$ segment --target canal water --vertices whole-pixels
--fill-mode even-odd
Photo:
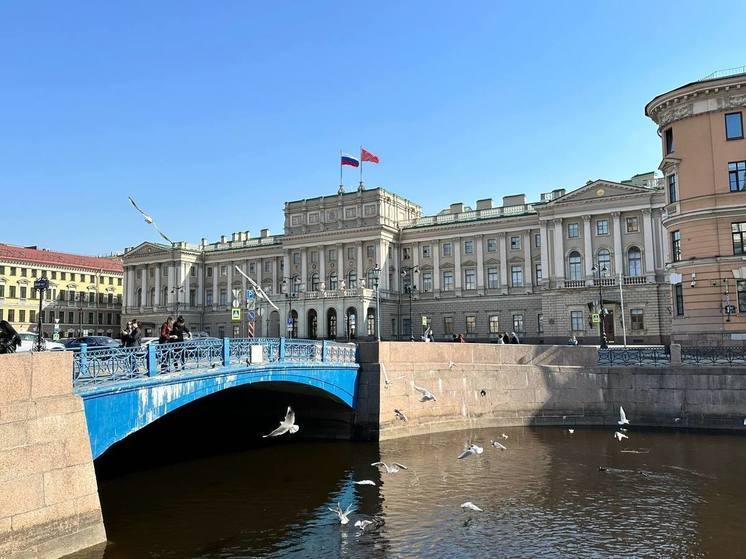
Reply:
[[[746,557],[746,438],[732,435],[630,430],[628,439],[620,443],[613,438],[613,430],[578,428],[571,435],[566,428],[541,427],[458,431],[376,443],[323,442],[281,438],[251,449],[149,468],[101,480],[100,492],[109,543],[103,555],[107,559],[162,558],[396,558],[421,557],[592,558],[653,558]],[[369,465],[379,460],[404,464],[409,468],[391,475]],[[461,460],[456,458],[469,441],[484,446],[483,454]],[[343,526],[328,508],[353,506],[349,524]],[[374,521],[364,532],[353,526],[356,520]],[[460,505],[469,500],[484,511],[465,511]],[[498,439],[508,450],[490,447],[490,439]],[[366,478],[375,482],[375,486],[353,484]]]

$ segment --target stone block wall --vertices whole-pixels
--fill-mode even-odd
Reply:
[[[0,558],[56,558],[106,541],[82,399],[72,393],[72,354],[67,352],[0,354]]]

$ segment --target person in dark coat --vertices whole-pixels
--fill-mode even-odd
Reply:
[[[135,319],[133,319],[127,341],[127,347],[139,347],[141,343],[142,333],[139,327],[139,322]]]
[[[14,353],[16,349],[21,343],[20,337],[17,332],[10,323],[5,320],[0,320],[0,354],[9,353]]]
[[[511,332],[511,334],[510,343],[515,344],[520,344],[520,341],[518,337],[515,332]]]
[[[503,343],[505,344],[509,344],[511,343],[511,339],[507,332],[504,332],[503,337],[502,335]]]
[[[173,341],[179,342],[183,342],[185,338],[189,339],[190,332],[186,325],[185,320],[183,316],[179,316],[175,322],[172,329],[171,334],[176,337]]]
[[[173,318],[169,316],[165,322],[162,325],[160,329],[159,343],[167,343],[175,341],[175,336],[172,336],[172,328],[174,324]]]

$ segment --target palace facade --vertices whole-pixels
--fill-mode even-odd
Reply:
[[[277,308],[259,298],[256,311],[255,335],[342,339],[376,336],[378,325],[383,339],[417,339],[428,325],[438,341],[461,333],[469,340],[492,341],[502,332],[516,332],[522,340],[534,343],[565,343],[573,333],[583,343],[599,342],[599,308],[608,309],[604,325],[610,341],[618,343],[668,343],[673,303],[665,269],[671,258],[661,218],[667,201],[661,180],[647,172],[622,183],[596,179],[570,192],[560,189],[542,195],[538,202],[529,203],[524,195],[503,196],[501,205],[486,197],[473,207],[457,202],[432,217],[423,215],[420,205],[379,187],[286,202],[284,234],[276,236],[265,230],[253,238],[248,231],[238,232],[214,242],[161,244],[146,242],[124,253],[124,318],[139,318],[153,336],[167,315],[183,315],[194,331],[201,330],[215,337],[247,335],[245,307],[238,321],[231,318],[234,301],[245,305],[243,293],[249,285],[236,266],[262,286]]]

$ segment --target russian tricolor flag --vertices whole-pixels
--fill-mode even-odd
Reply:
[[[346,165],[356,167],[360,167],[360,160],[352,156],[346,154],[342,154],[341,157],[341,164],[342,166]]]

